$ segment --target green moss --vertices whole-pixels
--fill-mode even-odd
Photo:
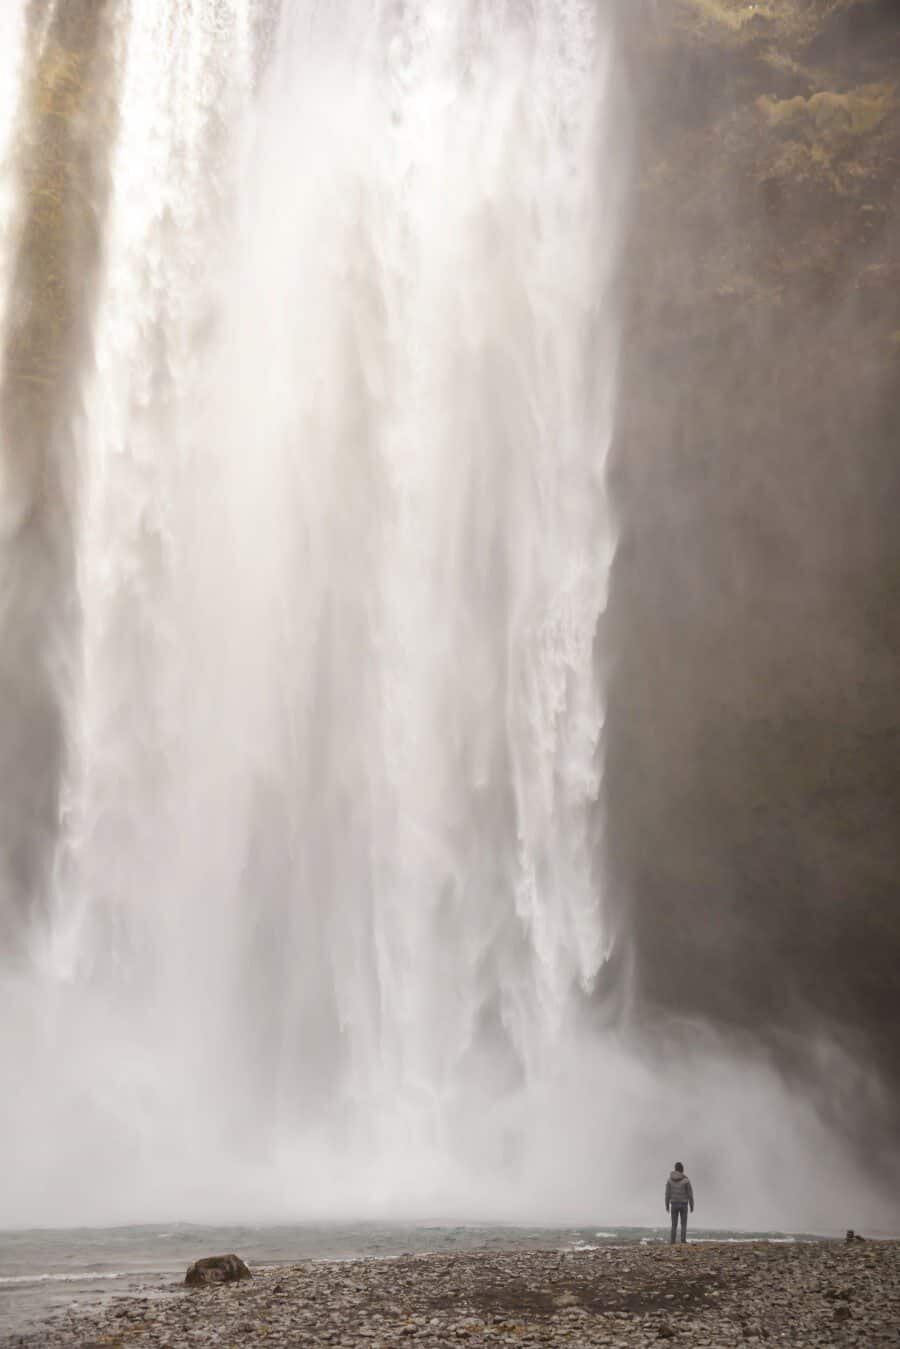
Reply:
[[[813,6],[802,0],[755,0],[754,4],[745,0],[675,0],[681,26],[707,36],[743,40],[763,36],[782,42],[791,41],[803,44],[814,39],[834,16],[860,5],[865,5],[870,0],[821,0]]]
[[[771,127],[791,131],[809,140],[824,137],[831,140],[865,135],[877,129],[897,106],[896,85],[881,84],[864,86],[846,93],[819,92],[809,98],[797,97],[781,100],[767,96],[759,98],[756,105]]]
[[[758,17],[769,18],[772,7],[771,3],[748,4],[742,0],[684,0],[685,6],[694,12],[699,20],[737,31],[749,21]]]

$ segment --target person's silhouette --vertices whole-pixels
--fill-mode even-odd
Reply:
[[[667,1182],[665,1192],[665,1206],[668,1213],[671,1209],[671,1228],[670,1245],[676,1242],[676,1230],[680,1220],[682,1244],[686,1241],[687,1216],[689,1207],[692,1213],[695,1205],[692,1186],[681,1162],[676,1162]]]

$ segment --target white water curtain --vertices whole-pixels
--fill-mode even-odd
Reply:
[[[14,1123],[37,1159],[15,1196],[23,1216],[41,1167],[62,1207],[75,1203],[71,1170],[85,1157],[111,1168],[139,1209],[167,1173],[216,1189],[216,1168],[237,1157],[248,1171],[285,1168],[327,1209],[337,1157],[360,1202],[444,1202],[465,1175],[513,1176],[531,1134],[535,1093],[552,1080],[607,951],[600,868],[603,700],[597,651],[613,542],[604,476],[615,390],[616,317],[610,299],[620,202],[617,138],[609,124],[612,37],[605,6],[579,0],[284,3],[278,13],[245,0],[137,0],[117,12],[120,123],[110,168],[101,283],[78,421],[75,568],[78,620],[64,704],[67,752],[49,915],[33,922],[30,963],[5,982],[16,1030],[4,1032],[5,1055],[28,1065]],[[4,117],[14,118],[16,71],[9,64],[2,92]],[[66,1109],[65,1139],[56,1134],[55,1103]]]

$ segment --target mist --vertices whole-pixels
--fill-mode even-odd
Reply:
[[[892,83],[900,32],[890,5],[848,4],[829,7],[783,5],[744,26],[697,15],[701,6],[648,7],[633,16],[631,75],[642,142],[633,225],[620,426],[611,472],[621,531],[613,572],[607,774],[610,850],[643,1007],[667,1018],[684,1014],[715,1024],[736,1051],[748,1032],[884,1176],[896,1168],[898,927],[897,546],[897,347],[896,86]],[[807,1045],[817,1037],[832,1043],[864,1076],[823,1067]]]
[[[150,7],[16,7],[0,72],[3,335],[0,914],[0,1060],[8,1086],[0,1143],[15,1163],[0,1206],[2,1226],[351,1218],[655,1224],[673,1158],[685,1158],[705,1227],[897,1230],[897,805],[895,437],[898,105],[886,82],[898,26],[883,5],[781,6],[748,32],[728,4],[387,4],[169,0]]]

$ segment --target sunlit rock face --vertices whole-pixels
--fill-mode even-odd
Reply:
[[[13,138],[5,165],[4,190],[14,192],[15,206],[5,214],[3,278],[5,310],[0,338],[0,652],[0,773],[3,783],[3,846],[0,861],[0,941],[5,959],[17,959],[25,945],[25,916],[45,910],[59,809],[59,787],[66,748],[58,688],[71,668],[75,578],[71,528],[78,474],[72,422],[79,409],[79,378],[90,364],[95,293],[107,189],[107,155],[115,133],[113,38],[105,0],[72,3],[31,6],[19,35],[23,46],[18,104],[13,117]],[[3,38],[11,46],[11,12]]]
[[[610,848],[642,1006],[673,1018],[710,1019],[724,1029],[779,1044],[783,1064],[818,1079],[829,1111],[851,1114],[865,1136],[892,1119],[872,1080],[877,1071],[897,1088],[898,964],[900,960],[900,566],[898,420],[900,373],[900,19],[890,3],[734,5],[682,0],[633,8],[629,39],[639,145],[630,252],[624,372],[613,480],[621,533],[612,586],[608,793]],[[869,1070],[869,1096],[843,1095],[844,1082],[810,1053],[808,1036],[833,1035]]]

